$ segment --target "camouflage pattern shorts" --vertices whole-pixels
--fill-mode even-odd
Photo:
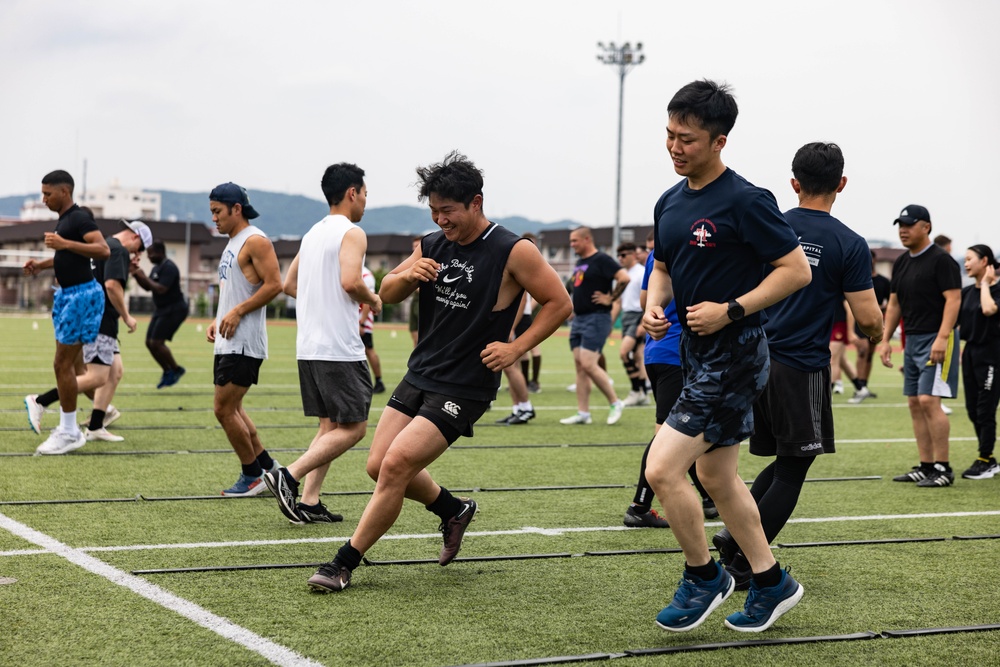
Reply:
[[[677,431],[693,437],[703,434],[707,442],[720,446],[737,445],[754,433],[753,404],[766,386],[770,368],[767,338],[759,325],[740,328],[727,327],[712,336],[700,336],[684,331],[680,343],[680,352],[685,387],[665,422]]]

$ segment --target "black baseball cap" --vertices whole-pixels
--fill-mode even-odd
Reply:
[[[240,204],[242,208],[244,216],[249,220],[259,217],[259,213],[250,205],[249,198],[246,189],[232,182],[227,182],[216,187],[212,190],[209,197],[210,201],[214,201],[229,204]]]
[[[901,212],[893,224],[912,225],[919,221],[931,222],[930,214],[925,207],[918,205],[907,205]]]

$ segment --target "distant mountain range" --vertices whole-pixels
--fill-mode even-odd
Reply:
[[[313,224],[327,214],[329,209],[325,202],[300,195],[292,195],[262,191],[250,190],[249,195],[254,208],[262,215],[254,222],[272,237],[286,236],[299,237],[305,234]],[[367,208],[362,224],[367,234],[419,234],[435,228],[426,207],[408,206]],[[208,192],[188,193],[160,190],[162,199],[162,216],[163,220],[193,221],[211,224],[208,212]],[[492,218],[515,233],[536,232],[544,228],[559,229],[576,227],[580,224],[571,220],[564,220],[552,223],[544,223],[521,217]],[[27,195],[0,197],[0,216],[17,217],[24,201],[38,195]]]

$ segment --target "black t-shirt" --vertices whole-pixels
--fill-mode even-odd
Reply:
[[[937,333],[942,322],[945,300],[943,291],[961,288],[960,270],[956,261],[936,244],[931,244],[915,258],[905,251],[894,263],[890,290],[897,295],[907,335]]]
[[[56,279],[61,287],[65,288],[89,282],[94,279],[91,264],[91,259],[69,250],[56,250],[53,265]],[[92,214],[74,203],[57,221],[55,231],[66,240],[85,243],[85,235],[94,231],[99,231]]]
[[[442,267],[435,282],[422,284],[419,294],[420,311],[418,343],[409,357],[405,380],[420,390],[483,401],[494,400],[500,383],[500,373],[492,371],[482,363],[481,353],[490,342],[507,341],[520,304],[522,292],[503,310],[494,310],[510,252],[520,236],[492,222],[480,237],[465,246],[447,240],[440,231],[429,234],[421,240],[422,255],[438,262]]]
[[[876,298],[880,308],[884,313],[887,307],[891,291],[891,284],[889,279],[879,274],[873,274],[872,280]]]
[[[120,315],[109,298],[105,284],[107,280],[116,280],[121,283],[123,290],[126,285],[129,274],[130,254],[124,247],[119,240],[113,237],[105,237],[111,253],[108,259],[95,262],[92,277],[96,279],[104,289],[105,297],[105,303],[104,312],[98,333],[117,338],[118,332],[118,323]]]
[[[149,275],[150,280],[167,287],[167,292],[163,294],[153,293],[152,297],[154,305],[158,309],[184,302],[184,297],[181,291],[179,268],[169,259],[164,259],[159,265],[155,265]]]
[[[962,289],[962,300],[959,316],[960,338],[978,349],[991,350],[997,353],[993,358],[1000,361],[1000,312],[988,317],[984,315],[981,304],[980,289],[973,285],[969,285]],[[1000,283],[990,287],[990,293],[995,301],[1000,305]]]
[[[610,256],[599,251],[589,257],[578,259],[571,280],[573,308],[574,314],[578,315],[602,312],[606,313],[611,311],[611,306],[606,306],[592,302],[592,297],[595,292],[611,293],[614,277],[622,267]]]

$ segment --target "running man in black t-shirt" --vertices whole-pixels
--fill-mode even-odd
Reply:
[[[474,499],[458,498],[434,482],[426,470],[460,435],[471,437],[473,424],[486,411],[500,384],[500,373],[554,332],[571,313],[571,303],[558,276],[533,244],[488,220],[483,211],[483,174],[464,156],[454,151],[441,163],[417,169],[421,200],[428,198],[432,219],[441,230],[425,236],[410,257],[384,277],[379,291],[384,303],[401,303],[420,286],[419,340],[408,362],[408,372],[395,390],[379,420],[369,454],[367,469],[377,486],[351,539],[307,583],[318,592],[343,591],[363,556],[396,521],[405,497],[418,502],[440,518],[444,544],[438,560],[443,567],[452,561],[460,549],[462,538],[478,507]],[[530,327],[513,341],[507,342],[524,290],[540,305]]]
[[[858,385],[852,397],[848,400],[848,404],[859,404],[869,398],[878,398],[868,385],[876,346],[863,333],[853,317],[852,313],[848,312],[848,323],[847,332],[849,344],[854,345],[857,351],[856,370],[856,381]],[[890,280],[876,272],[876,255],[874,250],[870,250],[872,266],[871,271],[874,292],[884,319],[890,293]]]
[[[705,80],[686,85],[668,104],[667,147],[676,173],[686,178],[663,194],[654,209],[654,265],[650,274],[643,325],[653,339],[663,338],[668,327],[663,308],[674,298],[682,332],[680,350],[685,387],[650,447],[645,475],[665,509],[668,522],[683,551],[686,563],[681,584],[671,603],[657,615],[656,623],[666,631],[688,631],[700,625],[733,591],[734,579],[711,558],[704,530],[701,501],[685,477],[696,460],[699,478],[750,562],[753,574],[744,610],[730,615],[724,623],[733,630],[752,632],[765,630],[800,600],[804,590],[775,560],[763,532],[755,501],[738,475],[739,443],[753,433],[753,402],[766,386],[769,367],[767,340],[761,327],[760,311],[810,283],[810,267],[793,231],[782,215],[772,194],[753,185],[725,166],[720,156],[737,116],[737,104],[726,86]]]
[[[58,286],[54,299],[52,312],[57,342],[54,365],[60,408],[60,425],[36,451],[42,454],[62,454],[82,447],[87,442],[77,423],[76,416],[78,390],[75,367],[77,357],[84,343],[96,341],[104,307],[104,293],[91,271],[91,261],[109,258],[110,251],[89,210],[83,209],[73,203],[74,181],[70,174],[61,169],[46,175],[42,180],[43,201],[49,209],[60,214],[54,232],[45,232],[44,245],[56,251],[54,257],[39,262],[31,259],[24,263],[23,271],[26,276],[33,276],[42,270],[53,268]],[[24,399],[30,426],[37,433],[41,434],[41,418],[44,408],[35,401],[36,396],[30,395]]]
[[[157,389],[171,386],[177,383],[187,370],[183,367],[178,365],[165,341],[170,341],[188,315],[188,304],[181,289],[179,270],[175,263],[166,256],[165,247],[162,241],[154,241],[147,251],[147,256],[154,266],[148,277],[136,261],[131,264],[130,271],[142,288],[152,292],[155,309],[147,331],[146,345],[152,356],[162,368],[163,373],[157,385]]]

